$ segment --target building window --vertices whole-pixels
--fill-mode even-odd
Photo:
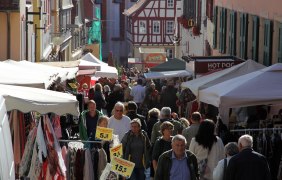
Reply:
[[[174,0],[167,0],[167,7],[169,8],[173,8],[174,6]]]
[[[272,56],[272,52],[271,54],[272,49],[271,44],[272,46],[272,22],[269,20],[265,20],[264,27],[264,47],[263,60],[263,64],[266,66],[268,66],[272,64],[271,62]]]
[[[232,11],[230,14],[230,19],[229,34],[229,54],[235,56],[236,54],[236,12]]]
[[[102,4],[102,0],[95,0],[95,4]]]
[[[139,21],[139,33],[142,34],[146,34],[146,21]]]
[[[166,24],[166,33],[169,34],[173,34],[174,32],[174,21],[167,21]]]
[[[113,0],[113,3],[122,3],[122,0]]]
[[[159,34],[160,32],[160,21],[153,21],[153,34]]]
[[[171,58],[169,59],[173,58],[173,50],[171,49],[166,49],[167,58]]]

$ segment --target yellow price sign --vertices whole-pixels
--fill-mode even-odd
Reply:
[[[71,88],[76,89],[77,87],[78,86],[74,83],[68,83]]]
[[[110,148],[110,155],[111,159],[115,156],[116,157],[120,157],[121,158],[123,154],[122,144],[120,144],[112,148]]]
[[[114,130],[110,128],[106,128],[97,126],[96,133],[95,137],[98,139],[107,141],[111,141],[112,139],[113,131]]]
[[[111,161],[112,166],[111,170],[127,178],[129,178],[131,175],[135,165],[135,163],[128,161],[118,157],[113,157]]]

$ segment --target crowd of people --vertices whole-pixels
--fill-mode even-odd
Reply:
[[[252,136],[248,135],[241,136],[237,142],[224,143],[217,133],[217,123],[215,118],[208,119],[209,116],[198,111],[190,112],[189,116],[183,117],[178,108],[179,90],[179,83],[174,80],[157,82],[139,77],[136,81],[120,80],[106,82],[103,78],[93,86],[88,93],[87,109],[82,112],[79,124],[79,135],[82,140],[95,140],[95,135],[97,126],[112,128],[113,132],[117,136],[123,147],[123,158],[135,163],[134,169],[130,179],[135,180],[141,180],[153,178],[157,180],[195,180],[199,179],[208,180],[248,180],[253,179],[260,180],[270,180],[271,176],[268,164],[264,156],[252,150],[253,142]]]

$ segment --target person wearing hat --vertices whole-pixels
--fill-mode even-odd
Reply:
[[[146,132],[141,129],[141,123],[140,119],[136,118],[130,122],[131,126],[131,128],[124,136],[121,142],[122,143],[123,151],[123,158],[132,162],[136,164],[134,168],[131,176],[130,179],[139,180],[145,180],[145,169],[147,169],[150,165],[150,154],[151,144]]]

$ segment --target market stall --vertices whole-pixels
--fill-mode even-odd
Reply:
[[[267,105],[282,104],[282,83],[281,79],[282,75],[282,63],[278,63],[260,70],[255,71],[251,73],[228,80],[205,89],[199,91],[199,100],[206,103],[211,104],[217,107],[223,107],[227,108],[260,105]]]
[[[252,60],[248,60],[244,62],[223,70],[215,72],[211,74],[203,76],[193,80],[184,82],[181,84],[182,88],[188,88],[192,91],[194,95],[198,96],[199,90],[201,90],[209,87],[219,83],[248,73],[264,68],[265,66],[256,62]]]
[[[79,115],[78,104],[76,97],[71,94],[64,93],[36,88],[25,87],[6,85],[0,85],[0,94],[4,97],[7,110],[8,111],[15,109],[25,112],[35,111],[44,114],[51,112],[58,114],[56,115],[71,114],[77,116]]]
[[[76,68],[65,68],[67,69],[62,68],[52,67],[44,65],[33,63],[26,61],[19,61],[19,62],[11,60],[7,60],[7,61],[0,62],[0,84],[5,84],[23,86],[35,87],[39,88],[46,89],[53,83],[56,81],[63,81],[67,79],[71,79],[75,77],[76,74],[78,69]]]
[[[148,79],[162,79],[166,78],[181,77],[191,77],[192,75],[191,73],[185,70],[180,70],[176,71],[170,71],[158,72],[154,72],[144,73],[145,78]]]
[[[90,53],[88,53],[79,60],[83,60],[95,63],[99,66],[100,66],[100,69],[96,71],[95,76],[96,77],[101,77],[116,78],[118,77],[118,73],[116,68],[114,67],[108,66],[108,64],[103,62],[97,58],[92,54]]]

